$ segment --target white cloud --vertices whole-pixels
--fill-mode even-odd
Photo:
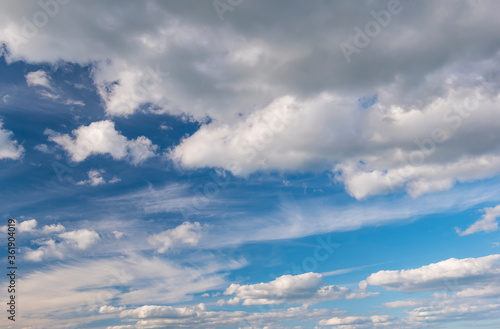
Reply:
[[[29,219],[31,220],[26,220],[19,223],[18,226],[19,232],[33,232],[38,224],[36,219]]]
[[[357,325],[368,325],[377,327],[378,326],[386,326],[391,323],[397,317],[385,315],[375,315],[367,317],[359,316],[336,317],[326,320],[321,320],[318,325],[325,326],[334,326],[351,325],[355,326],[348,328],[357,328],[356,324]]]
[[[229,305],[234,306],[239,304],[241,300],[237,297],[235,297],[228,300],[221,299],[216,302],[217,307],[218,306]]]
[[[57,223],[59,224],[52,224],[43,226],[42,231],[42,233],[46,234],[57,233],[61,232],[65,230],[65,227],[61,224]]]
[[[106,182],[102,176],[102,174],[106,171],[102,170],[91,170],[87,173],[89,178],[89,179],[84,181],[80,181],[75,184],[80,185],[88,185],[95,186],[103,184],[106,184]]]
[[[490,232],[498,230],[498,224],[497,219],[500,215],[500,204],[495,207],[483,208],[484,214],[479,221],[477,221],[464,231],[462,232],[457,228],[457,233],[461,236],[469,235],[475,233],[483,231],[486,232]]]
[[[149,158],[154,156],[158,146],[153,144],[150,140],[143,136],[141,136],[134,140],[129,140],[115,129],[115,123],[109,120],[105,120],[91,123],[87,126],[81,126],[72,132],[74,138],[67,134],[60,134],[50,130],[46,130],[45,134],[49,135],[48,139],[58,144],[71,155],[71,159],[76,162],[80,162],[84,160],[88,157],[95,154],[109,154],[114,159],[118,160],[127,158],[132,164],[137,165]]]
[[[225,295],[234,295],[243,301],[243,305],[256,305],[275,304],[299,302],[311,303],[315,303],[326,300],[335,300],[343,298],[349,293],[349,289],[344,287],[334,286],[323,286],[322,274],[313,273],[306,273],[298,275],[284,275],[270,282],[247,285],[231,284],[224,292]]]
[[[75,245],[76,249],[84,250],[86,249],[99,240],[99,234],[93,230],[83,229],[78,230],[65,232],[58,235],[61,238]]]
[[[43,153],[48,154],[53,153],[53,150],[48,147],[48,145],[44,144],[39,144],[35,146],[34,145],[34,149]]]
[[[22,155],[24,151],[23,145],[18,145],[18,142],[12,138],[13,136],[13,132],[2,128],[4,123],[0,120],[0,159],[10,159],[15,160],[19,159]]]
[[[157,328],[161,327],[178,328],[194,328],[198,327],[209,328],[214,328],[229,327],[234,328],[271,329],[269,328],[284,329],[288,327],[281,327],[282,322],[316,320],[328,316],[336,316],[345,313],[337,310],[321,309],[310,309],[304,306],[281,309],[271,309],[264,311],[253,313],[241,311],[227,312],[229,311],[207,311],[202,303],[194,306],[181,307],[161,306],[148,305],[131,310],[122,312],[122,316],[133,317],[138,320],[136,324],[144,328]],[[115,329],[121,328],[120,325],[115,327],[108,327]]]
[[[490,255],[485,257],[458,259],[452,258],[439,262],[413,269],[405,270],[381,271],[371,274],[366,280],[369,285],[381,286],[387,289],[405,292],[431,291],[452,289],[455,290],[461,290],[464,285],[471,285],[487,284],[493,280],[497,280],[500,276],[500,255]],[[458,281],[461,285],[456,285]]]
[[[31,324],[39,326],[42,320],[47,318],[47,314],[53,314],[49,324],[43,327],[51,327],[56,323],[75,324],[74,316],[77,311],[80,317],[92,317],[104,306],[101,311],[118,311],[117,307],[113,308],[109,307],[111,300],[118,305],[151,305],[151,303],[178,303],[188,301],[192,299],[191,295],[196,294],[209,290],[219,289],[228,284],[222,272],[243,267],[243,263],[227,259],[213,259],[202,263],[196,262],[197,266],[183,266],[172,261],[140,254],[131,253],[126,255],[121,254],[114,257],[103,257],[87,259],[80,259],[65,264],[59,263],[25,273],[18,283],[23,286],[23,293],[31,297],[23,303],[23,310],[30,313]],[[28,324],[29,319],[23,319],[23,326]],[[116,289],[117,285],[126,289]],[[130,315],[136,315],[133,311]]]
[[[167,251],[180,245],[185,245],[196,246],[202,236],[202,232],[203,228],[201,224],[197,222],[193,223],[185,222],[180,225],[172,229],[167,230],[158,234],[153,235],[148,238],[148,242],[157,249],[157,252],[162,253]]]
[[[26,74],[26,76],[25,76],[28,86],[41,86],[49,89],[53,89],[53,88],[51,84],[50,79],[45,71],[41,70],[36,71]]]
[[[42,91],[38,91],[37,93],[44,98],[49,99],[54,101],[59,99],[60,97],[59,95],[49,92],[45,90],[40,90]]]
[[[27,36],[23,21],[15,17],[32,17],[34,3],[21,6],[4,5],[0,27],[0,41],[6,45],[5,57],[8,62],[23,60],[30,63],[56,63],[61,60],[82,65],[93,64],[92,77],[108,115],[126,116],[141,111],[182,115],[206,124],[170,152],[171,157],[186,167],[223,167],[243,175],[260,170],[334,170],[351,195],[358,198],[395,191],[406,191],[413,196],[449,189],[457,182],[465,182],[496,176],[500,171],[496,142],[500,136],[495,121],[498,106],[499,36],[494,33],[500,26],[494,14],[500,5],[490,2],[481,6],[466,0],[453,5],[448,16],[437,19],[434,14],[446,9],[442,3],[402,3],[404,19],[386,27],[369,48],[353,55],[354,65],[348,65],[339,44],[346,41],[355,26],[365,26],[368,9],[364,3],[336,3],[315,5],[305,13],[297,3],[289,4],[290,12],[317,23],[304,25],[301,38],[286,32],[294,29],[297,16],[271,17],[272,4],[247,4],[238,24],[220,25],[210,4],[204,10],[192,11],[188,4],[150,3],[143,8],[134,3],[122,4],[123,10],[117,16],[111,4],[93,1],[87,6],[76,2],[65,5],[72,8],[64,15],[57,15],[33,36]],[[263,120],[274,111],[273,107],[287,102],[296,106],[297,126],[271,131]],[[417,144],[432,139],[434,129],[441,129],[443,140],[434,144],[432,152],[421,163],[409,160],[420,157],[422,150]],[[137,162],[155,152],[145,140],[135,140],[132,152]],[[265,13],[257,28],[249,18],[257,11]],[[356,100],[374,96],[375,104],[368,109]],[[481,86],[491,72],[492,80],[486,93]],[[317,21],[317,16],[327,12],[333,19]],[[132,19],[146,23],[140,24],[124,24]],[[113,155],[123,158],[126,152],[117,152]],[[394,57],[388,53],[398,57],[399,65],[394,65]],[[420,23],[424,18],[427,23],[424,29]],[[108,149],[94,153],[113,153]],[[120,31],[110,36],[110,30]]]
[[[32,249],[26,249],[25,254],[25,258],[30,261],[39,262],[43,260],[48,258],[52,258],[63,259],[64,257],[63,249],[60,244],[61,243],[56,243],[56,241],[52,239],[48,239],[37,243],[42,246],[34,250]]]
[[[83,101],[70,99],[66,99],[64,102],[65,105],[72,105],[85,106],[85,103]]]
[[[125,308],[124,306],[118,307],[108,305],[104,305],[99,308],[99,313],[104,314],[117,313],[122,311],[126,309]]]
[[[151,318],[183,318],[192,316],[197,314],[197,312],[205,310],[205,305],[203,304],[187,307],[158,306],[152,305],[145,305],[132,310],[126,310],[121,312],[120,317],[130,317],[142,319]]]

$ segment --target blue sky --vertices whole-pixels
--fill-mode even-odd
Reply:
[[[7,219],[17,218],[18,305],[15,323],[3,315],[0,324],[6,328],[97,328],[120,329],[176,328],[341,328],[500,328],[500,239],[497,222],[500,215],[500,151],[499,147],[500,55],[496,2],[450,1],[427,3],[409,1],[315,2],[212,1],[116,2],[47,0],[0,4],[0,155],[2,256],[6,266]],[[6,278],[2,278],[1,299],[8,300]]]

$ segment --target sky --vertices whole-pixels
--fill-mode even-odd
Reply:
[[[384,0],[344,1],[262,1],[258,0],[162,1],[108,1],[46,0],[17,2],[2,0],[0,4],[0,236],[2,272],[7,271],[8,219],[16,219],[16,321],[8,319],[9,277],[2,274],[0,296],[5,309],[0,318],[1,328],[95,328],[118,329],[183,328],[299,329],[430,328],[500,328],[500,40],[499,1],[434,1]]]

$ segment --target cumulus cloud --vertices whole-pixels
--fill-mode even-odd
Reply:
[[[43,226],[42,231],[42,233],[47,234],[55,233],[59,233],[65,230],[65,227],[61,224],[57,223],[59,224],[52,224]]]
[[[7,159],[16,160],[20,158],[24,152],[24,149],[22,145],[18,145],[17,141],[13,139],[13,132],[2,128],[4,123],[0,120],[0,159]]]
[[[48,239],[43,241],[39,241],[38,244],[42,246],[36,249],[26,249],[25,254],[25,258],[30,261],[39,262],[43,260],[48,258],[52,258],[63,259],[64,257],[63,248],[61,248],[61,244],[52,239]]]
[[[126,308],[124,306],[118,307],[108,305],[104,305],[99,308],[99,313],[104,314],[117,313],[122,311]]]
[[[494,176],[500,172],[496,141],[500,138],[495,122],[499,100],[499,35],[494,33],[500,26],[494,14],[500,5],[492,2],[481,4],[465,0],[451,4],[411,2],[401,2],[397,22],[386,26],[368,48],[360,49],[347,60],[340,44],[352,43],[354,27],[366,25],[370,10],[382,10],[382,3],[318,3],[304,11],[301,2],[293,1],[287,6],[291,14],[279,18],[270,14],[276,10],[271,3],[248,3],[233,24],[225,24],[223,28],[211,3],[198,4],[203,10],[193,11],[190,3],[181,4],[150,2],[144,8],[134,3],[119,4],[123,10],[117,15],[111,4],[93,1],[87,6],[76,2],[63,5],[68,8],[66,16],[57,15],[32,38],[23,34],[23,22],[14,17],[29,17],[33,6],[4,5],[0,28],[0,41],[6,44],[5,58],[10,62],[21,59],[31,63],[66,61],[83,65],[93,64],[92,78],[109,116],[128,116],[140,111],[183,115],[204,124],[199,131],[186,138],[168,154],[187,168],[222,167],[242,175],[261,170],[333,170],[352,196],[359,199],[378,194],[404,190],[413,197],[449,189],[457,182],[466,182]],[[131,141],[130,150],[95,150],[89,153],[109,153],[120,159],[128,154],[138,162],[153,155],[152,146],[146,139]],[[285,108],[293,104],[293,115],[299,118],[295,127],[265,122],[280,107]],[[299,35],[287,33],[295,28],[298,13],[302,21],[315,21],[304,26]],[[85,153],[72,156],[79,161],[89,155]],[[317,20],[326,12],[331,20]],[[144,22],[140,24],[123,24],[132,20]],[[440,17],[435,14],[444,11],[450,14]],[[64,145],[76,147],[66,140]],[[426,19],[425,28],[419,22]],[[258,25],[254,18],[259,13]]]
[[[18,231],[22,233],[43,234],[59,233],[65,230],[65,227],[61,224],[56,224],[44,225],[41,229],[37,229],[38,223],[37,219],[28,219],[30,220],[25,220],[17,223],[17,227]],[[7,232],[8,226],[4,226],[0,227],[0,232]]]
[[[58,236],[63,239],[75,245],[76,248],[82,250],[86,249],[96,242],[99,238],[99,234],[93,230],[83,229],[79,229],[81,230],[70,231],[63,233],[59,234]]]
[[[380,286],[390,290],[406,292],[431,291],[435,291],[451,289],[456,290],[461,290],[464,285],[483,285],[499,279],[500,275],[500,255],[496,254],[477,258],[472,258],[458,259],[452,258],[436,263],[431,264],[414,269],[389,271],[380,271],[372,274],[365,280],[369,285]],[[454,283],[460,281],[460,285]]]
[[[37,70],[39,71],[30,72],[25,76],[28,86],[39,86],[44,87],[48,89],[53,89],[52,85],[51,84],[50,79],[46,72],[42,70]]]
[[[66,230],[64,226],[60,224],[45,225],[42,229],[35,229],[36,224],[36,220],[34,220],[34,225],[31,221],[31,229],[29,230],[32,234],[50,236],[50,238],[43,237],[43,238],[31,241],[40,247],[34,249],[28,248],[24,249],[25,258],[30,261],[39,262],[48,259],[54,258],[59,259],[63,259],[67,254],[73,250],[86,250],[100,238],[96,231],[84,229],[60,233]],[[64,240],[57,242],[57,238]],[[58,233],[57,236],[53,236],[54,233]]]
[[[188,307],[157,306],[153,305],[145,305],[132,310],[126,310],[121,312],[120,317],[130,317],[142,319],[153,318],[183,318],[192,316],[196,314],[197,312],[205,310],[205,305],[202,303],[197,305]]]
[[[93,169],[89,171],[88,170],[87,176],[88,174],[88,178],[87,180],[83,180],[76,183],[78,185],[87,185],[96,186],[108,183],[113,184],[121,181],[121,179],[114,177],[111,179],[107,181],[103,178],[102,174],[106,173],[103,169],[97,170]]]
[[[73,137],[67,134],[60,134],[48,129],[45,133],[49,135],[48,139],[58,144],[71,155],[71,159],[76,162],[84,161],[87,157],[97,154],[109,154],[115,160],[128,159],[132,164],[137,165],[154,156],[158,146],[153,144],[150,140],[143,136],[141,136],[134,140],[129,140],[115,129],[115,123],[109,120],[105,120],[91,123],[87,126],[82,126],[72,131]]]
[[[95,186],[99,185],[104,184],[107,182],[102,178],[102,173],[104,173],[104,170],[89,170],[88,175],[89,179],[84,181],[80,181],[75,184],[80,185],[88,185]]]
[[[460,231],[457,227],[457,233],[462,236],[468,235],[482,231],[486,232],[490,232],[498,230],[498,224],[497,219],[500,215],[500,204],[495,207],[483,208],[484,214],[479,221],[477,221],[464,231]]]
[[[158,234],[153,235],[148,238],[148,242],[157,249],[157,252],[164,253],[169,250],[173,248],[177,247],[181,245],[185,245],[196,246],[202,235],[203,226],[197,222],[193,223],[185,222],[180,225],[172,229],[167,230]]]
[[[317,273],[307,273],[298,275],[283,275],[270,282],[247,285],[231,284],[224,292],[225,295],[235,295],[239,300],[243,300],[243,305],[256,305],[275,304],[299,302],[314,303],[326,300],[335,300],[343,298],[349,293],[349,289],[345,287],[333,286],[334,285],[323,286],[322,275]]]
[[[377,326],[385,327],[389,324],[391,324],[396,317],[392,316],[384,315],[375,315],[368,317],[358,316],[336,317],[326,320],[321,320],[318,325],[325,326],[344,326],[349,325],[349,328],[360,328],[379,327]]]
[[[252,313],[241,311],[227,312],[229,311],[213,311],[205,310],[205,304],[199,304],[194,306],[180,307],[147,305],[136,309],[124,311],[121,314],[126,317],[130,317],[136,320],[146,328],[154,328],[167,326],[170,328],[181,328],[202,326],[206,328],[236,327],[241,328],[261,328],[266,329],[270,328],[283,329],[288,328],[280,326],[283,322],[292,321],[316,320],[322,317],[329,316],[337,316],[346,313],[338,310],[318,309],[310,309],[304,306],[281,309],[271,309],[265,312]],[[120,326],[109,327],[115,329],[122,328]]]

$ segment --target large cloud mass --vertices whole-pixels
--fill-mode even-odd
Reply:
[[[0,42],[5,42],[7,61],[56,62],[60,59],[94,67],[92,77],[109,116],[128,116],[138,111],[186,115],[206,124],[171,151],[169,157],[187,167],[221,167],[242,176],[258,170],[333,170],[352,196],[359,199],[378,194],[404,190],[414,197],[451,188],[454,184],[490,177],[500,172],[498,112],[499,104],[499,23],[496,17],[500,4],[493,1],[423,2],[389,1],[351,3],[345,1],[304,3],[296,0],[283,5],[261,1],[246,2],[222,13],[209,2],[204,3],[148,1],[144,4],[90,1],[56,4],[48,9],[33,1],[20,4],[6,3],[0,17]],[[149,156],[136,150],[151,147],[146,140],[137,140],[128,146],[136,162]],[[125,153],[119,148],[113,156],[120,157]]]

